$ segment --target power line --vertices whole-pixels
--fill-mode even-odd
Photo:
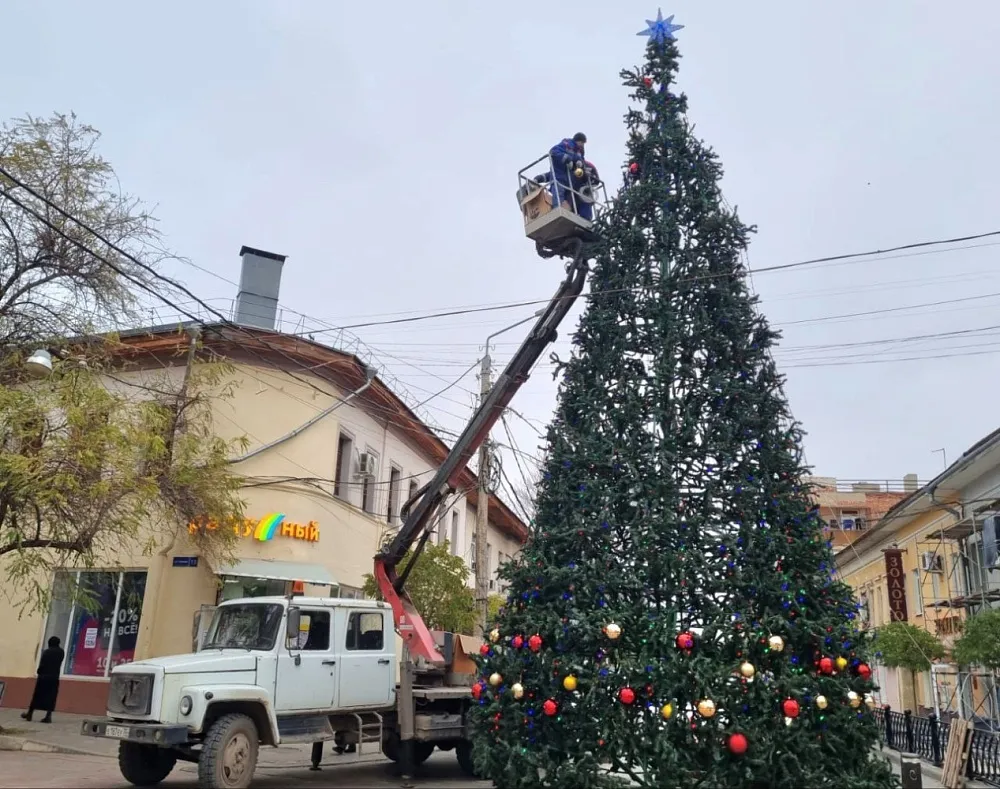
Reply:
[[[879,250],[822,257],[786,264],[751,269],[747,268],[748,274],[756,274],[786,270],[825,263],[868,258],[893,252],[943,245],[953,244],[996,236],[1000,236],[1000,230],[967,236],[913,243]],[[457,308],[403,317],[349,324],[301,334],[348,330],[378,326],[396,325],[448,317],[505,310],[549,303],[550,299],[533,299],[528,300],[475,307]],[[580,298],[591,299],[601,296],[645,289],[642,286],[628,288],[612,288],[595,293],[583,294]],[[702,275],[680,279],[679,282],[686,282],[713,279],[726,275]]]

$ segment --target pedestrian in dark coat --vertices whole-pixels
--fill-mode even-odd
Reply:
[[[27,711],[20,716],[24,719],[30,721],[35,710],[42,710],[46,713],[41,723],[52,723],[51,714],[55,707],[58,693],[61,670],[65,655],[64,651],[60,646],[60,639],[54,636],[49,639],[47,648],[42,652],[37,672],[37,676],[32,698]]]

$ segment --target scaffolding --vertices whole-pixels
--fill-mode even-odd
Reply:
[[[934,616],[924,615],[925,625],[950,648],[965,619],[1000,604],[1000,566],[995,562],[988,567],[984,547],[984,521],[996,511],[996,504],[991,504],[928,534],[917,544],[920,551],[919,595],[921,608]],[[979,667],[961,667],[953,663],[937,663],[932,666],[931,681],[935,715],[947,719],[957,717],[973,721],[978,727],[1000,732],[1000,694],[998,690],[997,672]]]

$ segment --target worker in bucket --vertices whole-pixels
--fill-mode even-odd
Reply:
[[[553,173],[542,177],[542,181],[555,180],[552,184],[554,203],[559,204],[566,202],[584,219],[591,221],[593,217],[593,204],[590,198],[592,186],[597,180],[596,168],[585,160],[586,135],[581,132],[576,134],[571,138],[564,139],[550,149]]]

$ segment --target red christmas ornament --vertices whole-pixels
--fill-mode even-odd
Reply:
[[[651,78],[649,77],[644,77],[643,81],[644,85],[648,88],[652,86],[653,82]]]
[[[632,162],[629,166],[629,172],[633,174],[637,174],[639,170],[639,166],[637,162]]]
[[[694,637],[692,633],[686,631],[679,634],[676,638],[676,644],[679,649],[686,650],[691,650],[694,646]]]
[[[857,670],[858,676],[867,681],[870,679],[872,672],[870,668],[867,664],[862,663],[858,665]]]
[[[630,705],[635,701],[636,696],[634,691],[628,687],[620,689],[619,698],[623,704]]]
[[[553,716],[557,713],[558,707],[557,703],[553,699],[549,699],[544,702],[542,707],[543,711],[546,716]]]
[[[482,693],[483,687],[481,683],[478,682],[473,685],[471,689],[473,697],[478,700]]]
[[[490,650],[490,646],[487,644],[482,644],[479,651],[482,656],[487,656]]]
[[[534,652],[538,652],[542,645],[542,639],[539,635],[535,634],[530,637],[528,641],[529,648]]]
[[[782,709],[785,717],[792,718],[798,717],[800,710],[799,703],[794,699],[785,699],[782,705]]]
[[[747,752],[748,746],[748,741],[745,735],[739,733],[735,733],[730,735],[727,741],[727,746],[730,752],[735,755],[741,755]]]
[[[514,649],[519,649],[523,647],[524,641],[523,639],[519,634],[512,639],[511,644]]]
[[[834,669],[834,663],[832,659],[828,657],[823,657],[819,662],[819,668],[822,674],[832,674]]]

